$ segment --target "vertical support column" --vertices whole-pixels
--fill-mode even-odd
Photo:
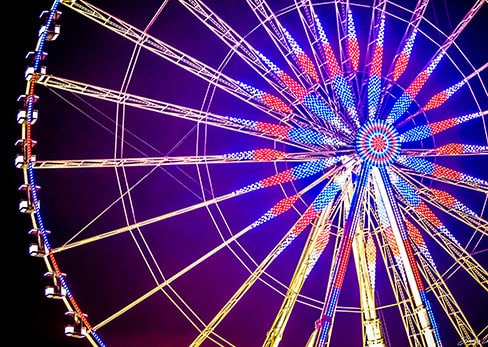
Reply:
[[[358,230],[353,241],[353,254],[355,262],[360,292],[360,296],[362,313],[364,344],[367,347],[384,347],[385,345],[384,340],[382,335],[381,324],[376,312],[376,307],[374,297],[374,290],[369,276],[364,233]]]
[[[313,254],[320,236],[325,230],[330,212],[330,205],[328,205],[326,209],[316,218],[314,225],[313,225],[308,238],[289,286],[281,307],[272,326],[268,332],[263,347],[277,347],[281,341],[287,323],[302,287],[307,277],[309,266],[314,262]]]
[[[417,315],[420,325],[420,332],[423,336],[428,347],[434,347],[438,346],[434,335],[434,330],[431,323],[427,309],[422,299],[417,281],[415,277],[413,267],[417,265],[411,261],[414,259],[408,256],[406,245],[407,238],[398,209],[398,207],[393,199],[390,195],[384,181],[383,176],[380,171],[377,167],[373,167],[371,171],[374,183],[379,192],[388,216],[392,229],[400,254],[402,260],[410,291],[413,297]]]

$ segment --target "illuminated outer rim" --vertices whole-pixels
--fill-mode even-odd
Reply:
[[[392,125],[381,120],[373,120],[364,124],[359,130],[356,139],[356,149],[358,154],[362,160],[374,166],[388,166],[396,160],[400,152],[401,145],[399,140],[399,136],[396,130]]]

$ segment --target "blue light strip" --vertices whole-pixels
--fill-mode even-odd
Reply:
[[[348,213],[348,217],[345,225],[343,235],[337,255],[333,265],[333,269],[330,277],[332,281],[328,284],[332,286],[329,296],[325,300],[322,312],[320,317],[316,324],[320,330],[317,343],[317,347],[325,347],[332,318],[336,309],[340,290],[342,287],[344,276],[343,272],[350,258],[352,241],[358,224],[362,209],[362,204],[369,179],[371,168],[370,164],[363,162],[359,175],[357,183],[350,205],[350,209]]]

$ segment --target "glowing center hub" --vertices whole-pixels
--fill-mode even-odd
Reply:
[[[381,120],[374,120],[366,123],[359,129],[356,140],[356,149],[361,159],[375,166],[385,166],[394,162],[399,154],[401,145],[400,145],[398,133],[393,126]]]
[[[387,146],[387,143],[384,137],[379,135],[375,135],[372,137],[371,144],[374,151],[380,152],[385,150]]]

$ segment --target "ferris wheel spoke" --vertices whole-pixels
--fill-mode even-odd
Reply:
[[[273,117],[286,123],[290,121],[291,108],[281,99],[273,95],[261,91],[248,85],[243,82],[237,81],[217,70],[201,62],[195,58],[187,55],[173,47],[159,40],[121,20],[86,2],[82,1],[63,1],[62,3],[77,12],[85,16],[101,25],[163,58],[213,85],[217,86],[228,93],[237,97],[254,107]]]
[[[295,102],[295,107],[301,107],[303,113],[307,114],[312,124],[315,124],[314,128],[318,128],[323,121],[329,122],[333,125],[337,126],[337,117],[332,111],[330,107],[321,96],[314,92],[309,90],[302,86],[295,80],[264,55],[260,52],[259,57],[265,62],[276,78],[282,80],[286,85],[288,90],[292,90],[293,96],[297,102]]]
[[[479,232],[478,238],[486,237],[487,221],[479,217],[472,211],[463,204],[446,192],[431,188],[429,189],[424,188],[422,189],[417,189],[419,197],[423,196],[425,200],[421,202],[417,207],[404,208],[407,214],[419,223],[431,238],[435,239],[453,259],[455,264],[459,264],[487,291],[488,282],[488,273],[471,254],[467,251],[466,247],[462,247],[459,242],[441,221],[426,204],[427,202],[459,220],[473,229],[473,236]],[[407,229],[412,238],[423,255],[434,269],[436,268],[432,257],[428,251],[418,229],[411,222],[407,222]]]
[[[459,241],[448,228],[419,196],[416,190],[407,182],[390,172],[393,182],[408,206],[404,208],[405,213],[409,215],[414,220],[421,224],[423,230],[443,248],[453,259],[457,263],[470,275],[486,290],[488,290],[488,273],[478,261],[462,247]]]
[[[431,123],[414,127],[400,134],[400,142],[405,143],[424,140],[442,132],[461,125],[466,122],[485,116],[488,112],[488,111],[476,112],[457,117],[454,117]],[[433,149],[441,153],[443,152],[450,153],[446,150],[450,148],[455,149],[454,145],[447,144]],[[469,149],[464,151],[457,150],[457,153],[472,152],[477,152],[474,149],[470,150],[468,144],[463,144]],[[486,146],[479,146],[480,153]],[[475,144],[470,146],[476,148]]]
[[[319,68],[319,72],[323,80],[332,79],[333,98],[327,90],[322,91],[331,105],[335,115],[343,115],[334,117],[328,116],[333,125],[342,132],[349,135],[354,127],[358,127],[357,118],[357,112],[355,106],[351,87],[348,82],[344,78],[342,70],[337,61],[335,55],[320,21],[309,1],[301,3],[297,0],[295,4],[297,8],[315,57],[316,63]],[[348,117],[344,118],[343,113],[339,109],[341,106],[346,108],[346,113],[353,117],[356,124],[351,125]],[[322,114],[324,111],[316,112]]]
[[[348,171],[342,171],[334,170],[338,173],[330,176],[330,182],[314,200],[293,226],[268,255],[251,274],[248,278],[235,293],[232,297],[192,343],[192,347],[200,346],[203,341],[209,336],[225,317],[266,270],[271,264],[303,231],[303,230],[321,215],[326,216],[326,211],[334,202],[334,198],[339,191],[344,181],[347,177]],[[311,243],[313,246],[303,264],[305,267],[300,274],[306,278],[309,274],[318,258],[328,242],[330,225],[314,224],[314,230],[318,230],[317,239]],[[282,332],[276,332],[277,327],[271,329],[267,336],[268,343],[279,343],[279,337]],[[287,306],[290,310],[300,291],[298,287],[292,292],[288,291],[285,297],[289,299]],[[283,315],[291,313],[283,308],[280,311]],[[284,324],[278,328],[285,329]],[[279,320],[282,324],[284,320]]]
[[[444,277],[433,263],[431,258],[425,257],[425,252],[419,251],[418,257],[420,265],[419,269],[426,283],[426,288],[433,293],[440,304],[454,329],[457,331],[461,341],[476,341],[478,335],[473,328],[449,287],[444,279]]]
[[[413,170],[419,174],[432,179],[447,182],[451,182],[454,184],[462,186],[471,187],[482,192],[488,192],[488,181],[469,175],[465,174],[462,172],[434,163],[431,161],[421,158],[417,158],[404,156],[399,156],[398,162],[408,168]]]
[[[130,225],[100,234],[83,240],[70,243],[53,250],[54,254],[55,253],[90,243],[136,229],[177,216],[222,202],[228,199],[235,198],[240,196],[260,189],[267,188],[277,185],[298,180],[315,175],[325,170],[329,170],[334,165],[339,164],[339,158],[332,157],[304,163],[238,189],[230,193],[217,197],[212,198],[196,204],[155,217],[142,221],[136,222]],[[122,195],[119,199],[123,199]]]
[[[323,53],[319,37],[319,31],[317,27],[318,23],[314,20],[317,16],[310,0],[295,0],[295,6],[309,43],[309,46],[312,51],[315,64],[317,68],[317,80],[326,81],[329,79],[328,70],[325,66],[328,62]],[[332,97],[329,91],[321,85],[319,86],[321,93],[325,96],[328,103],[333,103]]]
[[[358,70],[361,53],[358,40],[356,31],[356,27],[352,10],[349,3],[336,2],[336,4],[339,8],[338,12],[337,12],[340,25],[344,34],[345,44],[345,52],[343,64],[345,64],[347,72],[351,74],[356,74]]]
[[[427,101],[425,105],[420,108],[420,110],[405,118],[398,124],[398,128],[401,128],[403,124],[404,124],[420,114],[420,113],[435,109],[441,106],[470,80],[471,78],[479,76],[482,71],[488,67],[488,63],[485,64],[460,81],[433,96]],[[448,129],[448,128],[464,122],[471,119],[485,115],[487,111],[475,113],[462,117],[458,117],[454,119],[450,119],[433,123],[428,125],[436,133]],[[448,125],[449,121],[452,124]],[[440,127],[440,130],[435,128]]]
[[[334,53],[328,42],[325,32],[321,25],[320,21],[310,0],[295,0],[295,5],[301,21],[311,49],[317,69],[318,79],[322,81],[329,81],[334,76],[340,72],[340,68],[335,58]],[[329,91],[326,87],[319,85],[320,94],[325,98],[325,106],[329,104],[334,116],[328,115],[329,107],[322,107],[324,110],[317,109],[314,113],[321,114],[327,114],[327,119],[329,119],[335,127],[349,136],[352,134],[349,124],[345,123],[340,115],[339,106],[337,100],[339,97],[337,93]]]
[[[236,52],[245,62],[259,74],[262,79],[268,82],[279,94],[279,95],[291,105],[295,102],[295,97],[290,91],[286,83],[274,74],[271,67],[267,66],[256,49],[236,32],[216,14],[208,7],[204,3],[194,1],[190,2],[186,1],[182,1],[183,5],[189,9],[191,13],[195,15],[199,20],[215,33],[216,37],[220,38],[228,45],[231,50]],[[267,94],[241,81],[239,85],[263,102],[273,105],[268,99]],[[296,112],[292,118],[299,119],[311,126],[317,126],[317,122],[311,122],[310,119],[305,119]],[[270,78],[267,76],[275,76],[275,78]],[[309,117],[313,115],[309,114]]]
[[[345,110],[342,120],[347,124],[347,129],[355,129],[359,128],[359,118],[352,86],[349,80],[346,78],[347,70],[343,69],[339,63],[320,21],[319,17],[315,14],[313,26],[317,32],[316,34],[320,41],[320,45],[326,60],[325,68],[328,75],[332,82],[334,93],[338,102]],[[354,44],[350,45],[350,52],[359,57],[359,48]],[[354,36],[354,26],[351,22],[350,28],[351,32],[351,36]],[[341,41],[346,40],[349,35],[347,31],[343,38],[340,38]],[[351,37],[351,44],[353,41],[355,37]]]
[[[242,126],[252,131],[257,131],[264,136],[265,135],[270,135],[280,139],[292,141],[306,145],[325,148],[339,148],[348,146],[346,142],[341,138],[335,135],[329,136],[329,134],[325,134],[312,129],[292,127],[264,122],[253,121],[251,120],[234,117],[229,117],[228,120],[238,126]]]
[[[56,253],[84,245],[127,232],[155,223],[165,220],[169,218],[193,211],[231,198],[237,195],[234,193],[230,193],[216,198],[199,203],[152,218],[142,221],[140,221],[130,225],[99,234],[95,236],[79,241],[71,242],[60,247],[53,249],[52,252]]]
[[[186,1],[182,1],[183,5],[189,9],[199,20],[215,33],[216,37],[220,38],[228,45],[231,50],[235,52],[251,67],[258,72],[262,79],[268,82],[289,104],[293,104],[296,99],[296,95],[292,94],[287,84],[288,79],[279,78],[273,71],[273,66],[275,71],[277,67],[266,64],[267,60],[263,58],[262,54],[236,32],[216,14],[208,7],[204,3],[195,1],[190,2]],[[317,126],[316,122],[308,121],[311,126]],[[311,112],[308,117],[315,117]],[[309,58],[305,56],[302,60]],[[274,76],[274,78],[270,78],[267,76]],[[310,63],[308,66],[314,67]],[[298,55],[295,59],[299,59]]]
[[[367,87],[367,104],[368,114],[367,119],[371,120],[376,118],[376,116],[380,102],[382,86],[381,78],[382,76],[383,58],[385,27],[385,18],[386,1],[382,0],[377,3],[378,9],[373,10],[373,14],[370,32],[370,38],[368,44],[368,49],[370,57],[368,60],[369,62],[366,67],[368,70],[368,80],[364,83]]]
[[[247,3],[263,26],[271,40],[288,64],[288,65],[301,82],[297,82],[305,89],[316,86],[319,81],[317,72],[312,61],[303,51],[282,24],[265,0],[248,0]]]
[[[446,192],[437,190],[432,188],[428,190],[424,189],[418,189],[419,195],[428,196],[420,205],[412,210],[405,208],[404,209],[413,219],[423,226],[423,230],[428,230],[427,234],[436,240],[451,256],[455,262],[454,264],[460,264],[479,284],[487,290],[487,285],[488,272],[468,251],[466,247],[462,247],[460,243],[428,206],[427,203],[438,208],[472,228],[473,234],[480,233],[476,238],[482,238],[487,236],[487,221],[477,215],[463,204]],[[412,223],[408,223],[408,230],[416,236],[413,238],[418,240],[420,233]],[[425,254],[433,266],[433,261],[429,253]],[[422,249],[423,242],[416,245]],[[446,199],[450,204],[443,203]]]
[[[461,201],[448,192],[448,191],[425,186],[425,185],[418,181],[413,181],[412,179],[408,179],[404,176],[402,176],[406,183],[407,181],[411,187],[415,187],[419,197],[428,205],[433,206],[437,209],[458,220],[472,229],[476,233],[487,236],[488,234],[488,222],[483,217],[479,215],[467,206]]]
[[[389,69],[388,80],[395,82],[403,75],[409,63],[411,54],[421,21],[424,17],[425,11],[430,0],[419,0],[416,5],[415,9],[413,11],[407,27],[398,47],[398,51],[392,61],[393,63]],[[384,93],[382,93],[382,97],[389,95],[393,83],[389,83],[386,87]]]
[[[288,136],[288,141],[280,138],[272,132],[268,131],[264,131],[257,126],[251,126],[245,127],[246,124],[259,124],[259,122],[232,117],[218,115],[178,105],[172,104],[127,93],[117,91],[106,88],[95,86],[50,75],[42,75],[37,83],[48,87],[55,88],[112,102],[163,114],[168,116],[180,118],[192,121],[198,123],[202,123],[229,130],[244,133],[255,136],[267,138],[272,140],[299,147],[305,143],[309,142],[308,137],[319,144],[326,144],[338,146],[345,144],[340,140],[311,130],[297,128],[283,125],[276,125],[275,127],[289,130],[298,140],[296,142],[291,139],[292,136]],[[262,128],[266,130],[266,126]]]
[[[107,168],[122,167],[126,168],[133,167],[157,167],[166,166],[199,165],[226,164],[270,162],[270,163],[281,162],[301,162],[333,157],[337,155],[337,151],[296,152],[288,153],[270,148],[261,148],[252,150],[229,153],[221,155],[174,156],[127,158],[88,159],[76,160],[37,160],[33,162],[33,169],[59,169],[82,168]]]
[[[281,340],[292,311],[297,301],[301,289],[319,257],[329,242],[331,223],[331,206],[336,196],[346,183],[344,173],[342,175],[337,177],[334,181],[332,185],[326,188],[333,188],[328,191],[324,190],[305,213],[305,215],[312,211],[317,218],[312,227],[289,285],[281,306],[270,329],[268,330],[266,339],[262,346],[278,346]],[[324,202],[324,196],[329,200]]]
[[[227,248],[234,243],[241,237],[252,230],[282,214],[288,211],[298,199],[303,194],[327,178],[327,176],[320,177],[314,182],[309,185],[296,194],[285,198],[278,202],[258,219],[249,225],[233,235],[191,263],[173,275],[167,278],[155,287],[139,297],[128,305],[113,314],[97,325],[95,329],[96,330],[130,310],[161,290],[171,284],[202,263],[222,250]],[[325,189],[318,206],[321,207],[330,202],[334,197],[333,191],[338,192],[339,188],[338,183],[328,186],[332,188]],[[288,242],[283,243],[277,255],[292,241],[288,237]],[[336,181],[339,182],[346,177],[343,175]]]
[[[311,268],[314,264],[318,256],[326,245],[328,241],[328,233],[326,222],[329,211],[324,211],[314,224],[310,232],[298,263],[285,295],[281,306],[270,329],[268,331],[263,346],[271,347],[278,346],[282,339],[289,318],[298,298],[299,294]],[[326,244],[319,242],[321,235]],[[313,254],[318,252],[318,254]]]
[[[488,236],[488,222],[483,218],[473,211],[471,209],[448,192],[444,190],[429,188],[416,182],[420,186],[416,190],[421,198],[427,203],[468,226],[475,232],[483,235]]]
[[[296,58],[303,71],[310,70],[313,65],[312,61],[302,50],[291,36],[281,25],[275,17],[269,15],[270,9],[263,0],[253,7],[256,14],[266,27],[270,18],[273,20],[267,29],[277,46],[284,46],[282,53],[285,58],[289,55]],[[331,111],[338,106],[334,105],[329,106],[326,101],[321,98],[316,94],[307,92],[303,87],[301,89],[296,83],[292,83],[289,76],[273,65],[271,65],[278,75],[287,82],[289,88],[299,93],[297,96],[313,114],[317,114],[329,121],[338,129],[343,133],[350,134],[350,126],[346,124],[344,120],[337,116],[339,113]],[[357,113],[351,89],[347,82],[340,76],[336,76],[333,80],[336,91],[336,95],[347,111],[355,122],[355,127],[359,126]],[[318,74],[315,69],[308,74],[313,76],[318,82]],[[319,35],[326,41],[325,33],[323,30]],[[318,23],[313,28],[321,28]],[[314,44],[310,43],[311,48],[313,49]],[[314,20],[318,22],[318,17]],[[327,58],[332,60],[332,57]],[[290,65],[293,65],[290,60]]]
[[[439,157],[452,156],[456,157],[479,156],[488,155],[488,146],[484,145],[473,145],[457,143],[449,143],[447,144],[436,148],[430,149],[421,148],[409,149],[404,149],[400,151],[401,155],[413,157]]]
[[[464,269],[473,279],[477,283],[486,291],[488,291],[488,272],[476,259],[463,248],[457,240],[443,224],[439,224],[438,218],[430,211],[423,211],[428,213],[428,217],[424,218],[422,214],[416,210],[404,209],[405,213],[418,221],[424,231],[428,235],[440,245],[458,266]]]

